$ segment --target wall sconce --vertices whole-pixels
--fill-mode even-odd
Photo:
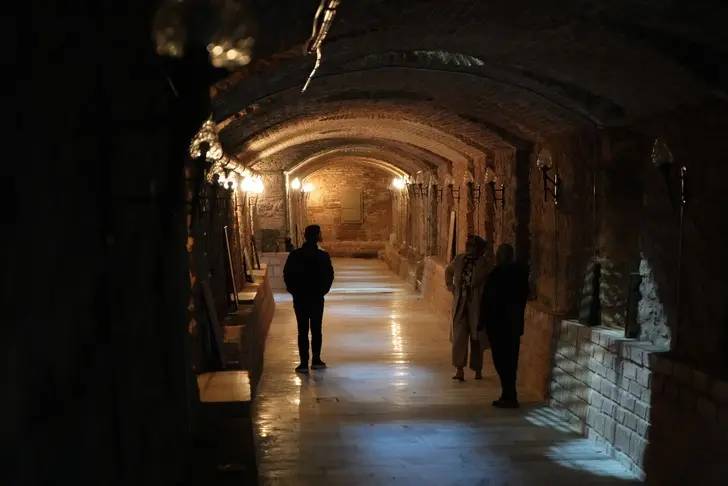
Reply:
[[[470,171],[469,170],[465,172],[464,180],[465,180],[468,193],[469,200],[473,202],[475,205],[479,205],[481,194],[481,189],[480,184],[476,185],[473,177]]]
[[[503,183],[498,186],[497,182],[497,177],[495,171],[491,168],[487,166],[485,174],[485,182],[490,188],[491,198],[494,203],[495,207],[498,207],[498,203],[501,202],[501,208],[503,208],[505,204],[505,187]]]
[[[558,174],[555,171],[553,176],[549,176],[549,172],[552,168],[552,161],[550,152],[546,150],[542,150],[537,159],[536,166],[542,172],[544,195],[544,202],[548,202],[548,196],[550,195],[554,202],[554,206],[558,206],[559,202],[561,180]]]
[[[451,197],[459,202],[459,196],[460,188],[455,188],[454,182],[453,178],[449,175],[447,175],[444,182],[444,185],[446,189]]]
[[[301,182],[299,178],[297,177],[293,179],[290,184],[290,188],[295,191],[297,191],[301,189]]]
[[[257,205],[258,196],[264,192],[264,185],[261,175],[256,175],[250,174],[243,177],[242,181],[240,183],[240,187],[245,194],[245,195],[249,197],[253,206]]]
[[[651,160],[654,166],[662,172],[669,193],[670,191],[670,176],[671,170],[674,165],[674,158],[668,146],[663,140],[658,138],[654,142],[651,155]],[[683,208],[687,203],[687,166],[681,165],[679,169],[680,191],[680,204]]]
[[[301,188],[301,192],[303,196],[304,201],[308,201],[310,194],[315,190],[315,186],[311,183],[307,182],[303,184]]]

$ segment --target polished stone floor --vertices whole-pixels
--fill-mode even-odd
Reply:
[[[336,283],[325,304],[323,357],[330,369],[301,376],[292,371],[297,364],[296,325],[289,296],[277,295],[277,307],[267,344],[265,366],[254,407],[254,424],[261,484],[332,485],[410,484],[414,485],[621,484],[632,482],[631,474],[591,443],[570,431],[550,409],[522,394],[524,405],[520,410],[499,410],[488,405],[499,393],[492,367],[486,370],[486,380],[476,382],[469,373],[464,383],[451,381],[447,324],[427,310],[427,303],[376,260],[335,259]]]

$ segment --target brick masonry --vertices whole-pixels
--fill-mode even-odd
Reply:
[[[307,205],[307,222],[321,225],[324,238],[323,245],[332,256],[366,256],[375,257],[388,240],[392,229],[392,207],[389,186],[393,177],[391,173],[372,165],[351,160],[343,159],[316,171],[305,178],[305,182],[312,183],[316,189],[310,196]],[[348,223],[342,221],[342,197],[345,191],[354,189],[361,191],[361,223]]]
[[[551,388],[551,405],[560,410],[575,428],[607,449],[611,455],[640,476],[644,476],[644,465],[645,451],[650,440],[651,418],[652,380],[653,371],[650,356],[661,349],[650,343],[624,338],[623,332],[599,327],[589,327],[573,321],[563,320],[561,326],[555,354]]]

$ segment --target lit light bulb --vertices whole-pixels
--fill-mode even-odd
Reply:
[[[293,179],[290,184],[291,189],[295,190],[299,190],[301,187],[301,183],[300,179],[296,177],[296,178]]]
[[[398,190],[402,190],[406,186],[406,182],[404,178],[400,177],[395,177],[392,181],[392,187]]]
[[[303,189],[302,189],[304,193],[309,193],[314,191],[315,187],[312,183],[308,182],[307,182],[303,185]]]
[[[262,194],[264,191],[264,184],[261,176],[256,176],[254,180],[253,192],[257,194]]]
[[[241,182],[240,184],[242,191],[248,193],[253,191],[253,184],[252,177],[250,176],[245,176]]]

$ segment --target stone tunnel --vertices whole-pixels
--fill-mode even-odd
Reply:
[[[3,340],[8,366],[8,484],[554,484],[723,484],[728,471],[728,231],[727,205],[728,45],[724,32],[728,9],[722,2],[553,1],[253,0],[165,0],[69,6],[41,0],[16,19],[22,48],[7,70],[18,73],[14,98],[20,157],[10,157],[5,185],[3,301],[10,314],[9,335]],[[483,382],[453,383],[448,352],[452,299],[444,271],[471,235],[515,247],[515,260],[527,268],[529,289],[518,369],[519,410],[494,410],[498,382],[488,350]],[[336,276],[324,313],[324,352],[330,367],[303,377],[294,373],[296,324],[282,269],[309,224],[319,224]]]

